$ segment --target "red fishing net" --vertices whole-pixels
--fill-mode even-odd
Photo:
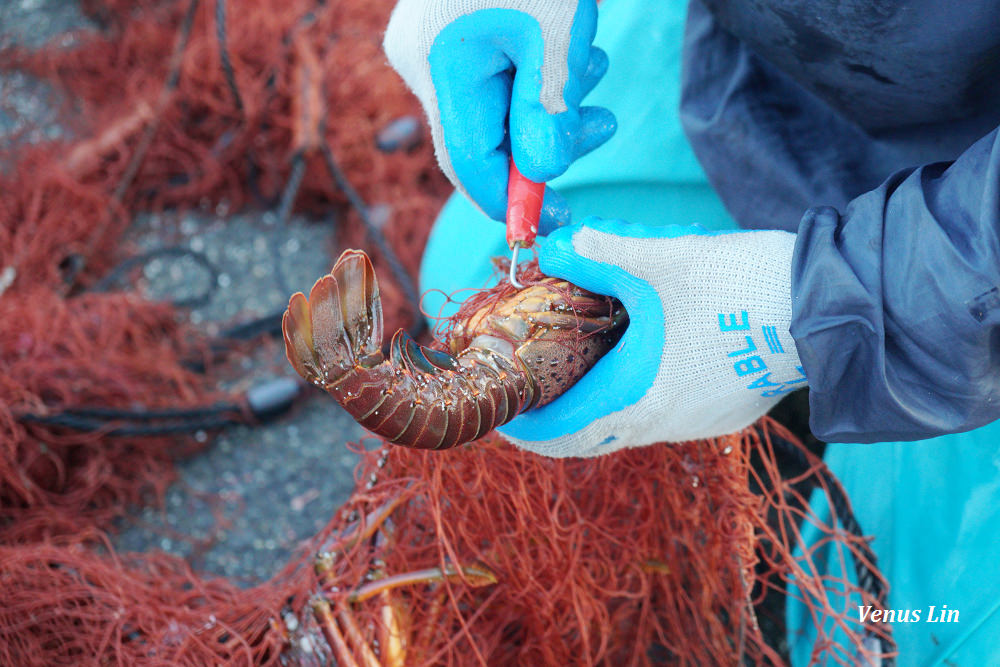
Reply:
[[[800,544],[797,525],[810,520],[803,488],[811,481],[842,507],[841,495],[815,459],[791,480],[781,479],[773,437],[808,455],[773,421],[731,438],[637,449],[591,460],[541,458],[492,440],[440,453],[402,450],[365,454],[354,495],[303,553],[270,582],[249,590],[195,573],[181,560],[161,554],[117,555],[103,532],[132,505],[156,501],[172,478],[172,458],[200,447],[193,439],[87,432],[39,419],[75,406],[178,408],[215,400],[213,377],[189,370],[191,359],[205,359],[204,344],[168,307],[131,294],[88,291],[125,255],[121,235],[137,212],[225,203],[232,212],[290,197],[299,211],[342,213],[338,243],[368,249],[380,277],[388,330],[410,324],[414,313],[376,240],[381,233],[412,277],[432,220],[448,190],[427,145],[386,155],[373,149],[375,133],[395,117],[419,113],[418,105],[386,65],[379,45],[392,0],[328,2],[270,0],[248,3],[93,0],[84,6],[104,27],[78,35],[74,46],[0,51],[0,66],[27,70],[68,92],[67,123],[79,138],[39,147],[18,147],[1,156],[0,232],[0,663],[13,665],[150,664],[337,664],[717,664],[781,662],[781,653],[761,627],[781,624],[779,597],[792,580],[816,614],[817,658],[854,663],[866,631],[822,594],[830,588],[872,598],[847,582],[826,580],[791,552]],[[863,539],[839,527],[826,526],[827,540],[851,560],[871,566]],[[375,227],[354,195],[389,212],[390,225]]]
[[[9,663],[76,664],[83,656],[131,664],[277,664],[280,656],[296,664],[323,664],[331,656],[341,665],[735,664],[741,655],[754,664],[780,664],[780,653],[765,641],[757,611],[794,580],[811,600],[819,627],[837,628],[847,639],[837,643],[821,635],[817,658],[832,664],[857,664],[864,628],[822,600],[823,582],[810,570],[809,561],[790,557],[803,500],[777,470],[773,438],[792,438],[779,425],[765,421],[761,430],[714,440],[634,449],[595,459],[545,459],[492,440],[439,453],[396,448],[368,454],[358,471],[359,487],[338,516],[312,541],[312,550],[268,584],[244,592],[222,580],[202,580],[179,561],[165,556],[100,554],[79,542],[41,542],[0,548],[4,564],[0,634]],[[864,543],[858,536],[830,530],[845,559],[864,559]],[[818,461],[794,482],[817,477]]]

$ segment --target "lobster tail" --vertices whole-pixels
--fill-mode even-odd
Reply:
[[[338,380],[355,367],[373,367],[382,361],[383,316],[377,280],[369,258],[361,251],[347,250],[340,256],[331,273],[318,280],[312,288],[308,299],[300,292],[292,296],[282,321],[282,328],[287,358],[299,374],[309,382],[325,387]]]

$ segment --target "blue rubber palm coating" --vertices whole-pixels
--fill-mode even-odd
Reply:
[[[592,217],[552,232],[541,244],[538,263],[544,273],[568,280],[585,289],[618,298],[630,315],[630,322],[622,339],[582,378],[564,394],[548,405],[521,415],[499,430],[507,436],[526,441],[544,441],[577,432],[593,421],[631,405],[640,400],[651,388],[659,367],[664,345],[664,318],[660,297],[650,284],[617,266],[582,257],[573,250],[573,236],[585,227],[616,236],[634,238],[675,238],[691,234],[708,235],[739,232],[711,232],[698,226],[671,225],[652,227],[615,220]]]
[[[439,33],[430,49],[429,60],[447,153],[457,177],[471,197],[492,219],[503,221],[506,210],[507,167],[511,154],[520,171],[534,182],[546,182],[563,173],[573,161],[607,141],[617,128],[614,116],[605,108],[579,106],[581,101],[607,71],[608,59],[602,50],[590,46],[596,29],[596,4],[591,0],[580,0],[574,19],[567,57],[569,73],[563,93],[566,111],[550,114],[541,103],[543,44],[541,27],[532,15],[512,9],[484,9],[454,20]],[[557,194],[547,189],[539,232],[544,233],[569,221],[569,208]]]

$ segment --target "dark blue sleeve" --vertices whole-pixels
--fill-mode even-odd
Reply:
[[[793,318],[791,331],[810,384],[811,429],[826,441],[863,442],[921,439],[975,428],[1000,418],[1000,134],[995,130],[968,148],[955,162],[933,164],[896,173],[876,189],[853,199],[842,213],[829,207],[811,209],[802,220],[792,267]]]

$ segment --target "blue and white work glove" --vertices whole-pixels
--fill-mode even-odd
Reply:
[[[394,10],[383,43],[390,62],[421,101],[428,117],[439,166],[455,186],[495,220],[505,219],[506,191],[510,155],[526,178],[543,183],[563,173],[572,162],[609,139],[617,127],[613,114],[602,107],[580,107],[581,101],[607,71],[607,55],[592,45],[597,19],[596,0],[401,0]],[[542,234],[570,219],[564,199],[547,189],[540,225]]]
[[[590,219],[552,232],[540,249],[540,268],[547,274],[563,278],[589,290],[619,298],[631,320],[621,341],[566,393],[545,407],[523,414],[499,430],[514,444],[547,456],[595,456],[628,447],[705,438],[737,432],[757,420],[784,395],[807,385],[790,331],[791,312],[790,277],[795,234],[779,231],[709,232],[697,227],[648,227],[615,220]]]

